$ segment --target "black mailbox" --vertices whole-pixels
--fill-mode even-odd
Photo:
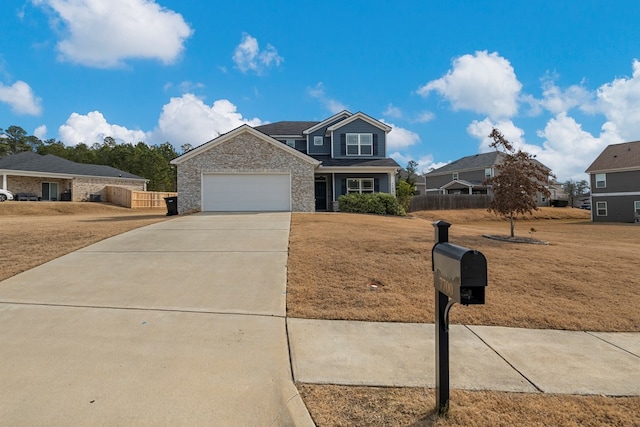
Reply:
[[[479,304],[485,304],[485,288],[487,284],[487,264],[485,256],[481,252],[449,243],[437,243],[432,250],[432,269],[434,273],[434,284],[437,290],[443,293],[456,302],[464,305]]]

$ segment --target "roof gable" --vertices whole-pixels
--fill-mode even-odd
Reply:
[[[198,155],[226,142],[243,133],[249,133],[263,141],[272,145],[307,162],[317,166],[320,162],[305,154],[281,142],[276,140],[262,132],[255,129],[248,125],[244,124],[225,134],[219,136],[174,159],[169,163],[178,165]]]
[[[360,119],[382,130],[386,133],[390,132],[392,129],[391,127],[377,120],[372,118],[361,112],[359,112],[352,115],[345,119],[338,122],[327,128],[327,131],[331,132],[356,120]]]
[[[325,126],[327,126],[333,123],[338,120],[349,117],[353,114],[348,111],[344,110],[326,119],[307,129],[302,132],[306,135],[314,132],[320,129]]]
[[[629,170],[636,170],[640,169],[640,140],[634,142],[630,142],[618,144],[613,144],[606,147],[603,151],[586,170],[587,173],[593,173],[598,171]]]

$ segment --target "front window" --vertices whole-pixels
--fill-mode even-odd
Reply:
[[[321,136],[314,136],[314,144],[315,146],[319,146],[323,145],[323,137]]]
[[[347,193],[374,193],[374,179],[368,178],[360,178],[356,179],[352,178],[347,180]]]
[[[607,216],[607,202],[596,202],[596,208],[597,216]]]
[[[356,155],[369,156],[373,155],[373,134],[364,134],[350,133],[346,135],[346,155]]]
[[[606,174],[597,174],[595,175],[596,179],[596,188],[606,188]]]
[[[634,210],[636,215],[640,215],[640,201],[634,201]]]

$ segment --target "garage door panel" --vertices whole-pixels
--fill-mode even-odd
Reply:
[[[289,211],[291,206],[290,174],[204,174],[203,179],[203,211]]]

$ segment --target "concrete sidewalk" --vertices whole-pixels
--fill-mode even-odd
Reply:
[[[0,282],[0,415],[3,425],[51,426],[56,425],[167,425],[302,426],[314,425],[292,381],[285,324],[286,270],[290,213],[250,214],[193,215],[175,218],[110,238]]]
[[[578,394],[593,394],[615,396],[640,396],[640,333],[601,333],[522,329],[499,327],[450,325],[450,386],[455,389]],[[289,318],[287,323],[295,381],[306,383],[381,386],[394,386],[435,387],[435,329],[433,324],[415,324],[313,320]]]

